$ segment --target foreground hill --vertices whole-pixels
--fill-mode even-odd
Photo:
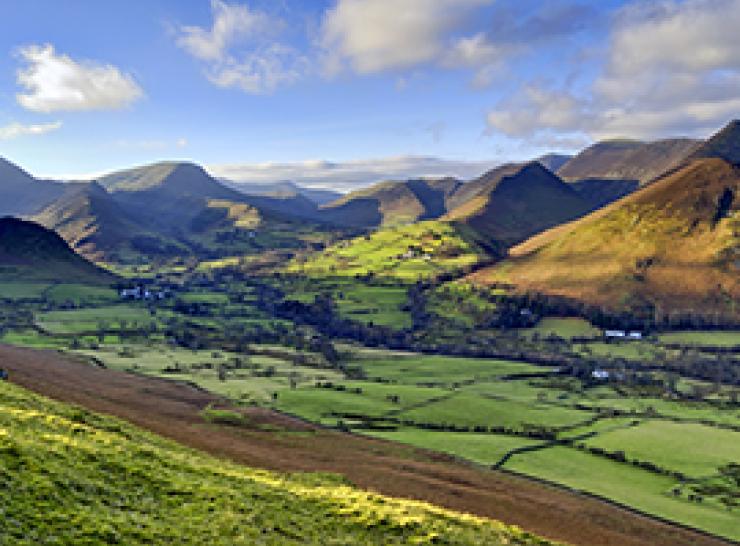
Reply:
[[[403,181],[387,181],[351,193],[321,208],[318,215],[321,220],[341,225],[360,227],[375,227],[383,225],[395,225],[439,218],[447,211],[447,203],[451,196],[461,187],[462,183],[454,178],[442,178],[438,179],[422,179]]]
[[[37,224],[9,217],[0,218],[0,279],[5,280],[34,280],[67,281],[72,280],[94,284],[107,284],[113,281],[114,277],[95,266],[74,252],[59,235]]]
[[[557,170],[557,174],[567,181],[574,181],[593,178],[600,179],[632,180],[644,184],[675,167],[692,154],[701,143],[697,140],[676,138],[649,142],[626,140],[613,140],[599,142],[587,148]]]
[[[474,229],[493,247],[501,251],[524,240],[534,234],[551,227],[574,219],[586,213],[593,208],[589,202],[578,194],[575,190],[537,162],[522,165],[509,165],[492,170],[481,177],[464,185],[450,199],[451,211],[443,219],[464,224]]]
[[[740,202],[737,197],[740,190],[740,168],[721,158],[694,160],[639,191],[582,219],[538,235],[513,249],[508,260],[473,276],[479,282],[513,284],[518,291],[532,291],[565,296],[611,309],[638,312],[659,322],[680,316],[736,324],[740,321]]]
[[[60,544],[159,544],[164,543],[229,545],[246,544],[419,544],[426,543],[471,544],[550,544],[517,529],[492,520],[449,511],[423,502],[395,499],[359,490],[329,475],[285,475],[243,467],[190,450],[115,419],[52,401],[5,382],[0,383],[0,459],[2,466],[0,497],[5,524],[0,528],[0,544],[34,545],[53,537]]]

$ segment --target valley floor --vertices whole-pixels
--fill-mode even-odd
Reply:
[[[652,519],[598,500],[500,472],[487,471],[457,461],[451,457],[388,442],[324,429],[264,408],[232,409],[245,415],[244,423],[237,426],[209,423],[203,419],[203,410],[208,407],[231,408],[225,400],[187,384],[98,368],[54,352],[0,346],[0,360],[14,383],[55,399],[117,416],[186,445],[251,466],[284,471],[318,471],[340,473],[358,486],[394,496],[425,500],[444,507],[498,519],[544,536],[578,545],[662,546],[721,545],[723,541]]]

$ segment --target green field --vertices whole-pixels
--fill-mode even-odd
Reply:
[[[436,542],[453,544],[545,544],[514,529],[490,520],[459,514],[419,502],[389,498],[355,489],[337,478],[324,475],[286,475],[251,469],[198,453],[119,421],[37,396],[3,381],[0,388],[0,500],[3,522],[0,528],[0,543],[27,546],[42,544],[210,544],[216,546],[266,544],[425,544]]]
[[[101,345],[97,350],[88,349],[73,351],[77,354],[97,359],[109,368],[176,380],[191,382],[205,389],[242,403],[265,403],[272,399],[273,394],[289,389],[292,381],[295,386],[312,385],[318,381],[336,381],[344,377],[332,369],[298,366],[285,359],[261,355],[244,355],[220,351],[204,350],[190,350],[155,344]],[[218,368],[223,368],[221,375]]]
[[[36,315],[36,322],[40,328],[52,334],[74,334],[84,332],[95,332],[102,326],[106,329],[119,329],[123,330],[135,327],[149,326],[152,322],[157,323],[156,318],[152,316],[145,307],[126,304],[61,311],[42,312]]]
[[[58,284],[50,288],[45,297],[51,302],[55,304],[71,302],[76,305],[85,304],[104,304],[114,302],[118,299],[118,295],[116,291],[110,288],[89,286],[74,284]]]
[[[740,432],[736,432],[697,424],[656,421],[648,421],[637,426],[605,433],[587,441],[586,445],[599,447],[611,451],[623,451],[628,459],[633,459],[652,462],[663,468],[680,472],[695,479],[716,474],[719,467],[734,462],[740,462]]]
[[[0,299],[20,300],[21,299],[40,299],[46,291],[51,285],[47,283],[19,282],[0,282]]]
[[[740,347],[740,331],[684,331],[682,332],[673,332],[661,334],[657,337],[661,343],[691,346],[708,346],[731,347]]]
[[[376,378],[406,384],[422,384],[449,387],[453,385],[485,378],[494,378],[513,374],[542,372],[548,370],[548,368],[525,363],[495,359],[481,359],[438,356],[425,356],[409,354],[400,354],[395,357],[387,357],[381,351],[363,356],[355,361],[366,373],[369,378]]]
[[[496,465],[509,452],[514,449],[533,446],[542,444],[540,442],[519,437],[488,434],[437,432],[423,431],[411,428],[403,428],[395,431],[371,431],[366,434],[377,437],[418,447],[451,454],[467,460],[486,465]]]
[[[307,258],[292,261],[286,269],[289,273],[311,277],[351,277],[371,275],[375,277],[397,279],[404,282],[410,282],[424,278],[434,278],[444,273],[456,272],[479,263],[486,255],[471,238],[451,224],[438,221],[428,221],[409,225],[385,228],[368,235],[341,242]]]
[[[372,324],[399,329],[411,327],[411,316],[401,308],[407,303],[407,286],[379,284],[368,284],[345,278],[320,279],[314,282],[299,278],[291,277],[281,281],[279,287],[286,292],[286,299],[308,304],[313,303],[317,296],[330,296],[336,307],[340,317],[365,324]]]
[[[740,539],[740,527],[737,514],[729,511],[718,504],[706,502],[700,504],[671,494],[671,490],[676,486],[676,481],[669,477],[652,473],[628,464],[618,463],[565,447],[553,447],[547,449],[514,456],[504,467],[511,470],[557,483],[604,497],[648,513],[712,532],[736,540]]]
[[[418,423],[451,424],[473,427],[477,425],[486,426],[499,426],[521,430],[540,427],[554,428],[577,424],[593,417],[592,413],[554,405],[521,403],[516,401],[496,399],[481,396],[459,393],[452,397],[418,408],[400,413],[398,418],[411,420]]]
[[[536,334],[541,337],[556,336],[567,339],[578,337],[596,337],[601,335],[601,330],[595,327],[585,320],[578,318],[543,318],[534,328],[520,329],[520,334],[532,336]]]

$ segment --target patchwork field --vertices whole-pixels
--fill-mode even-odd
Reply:
[[[43,398],[10,384],[0,382],[0,461],[2,465],[0,496],[5,524],[0,529],[1,544],[36,545],[54,537],[58,543],[110,543],[143,544],[161,543],[230,545],[263,543],[282,544],[335,544],[368,543],[403,544],[438,542],[461,544],[510,544],[513,539],[520,544],[544,544],[548,543],[497,522],[446,510],[425,503],[390,498],[358,490],[338,478],[326,475],[282,475],[240,466],[197,453],[117,420]],[[43,468],[45,472],[30,474],[28,468]]]

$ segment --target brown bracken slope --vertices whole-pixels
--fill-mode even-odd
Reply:
[[[740,321],[740,231],[740,168],[721,159],[696,159],[635,193],[572,223],[559,226],[532,238],[511,250],[509,259],[473,275],[476,282],[512,284],[516,290],[559,295],[608,308],[633,310],[653,306],[657,315],[687,314],[734,323]]]
[[[722,546],[725,542],[647,518],[598,500],[506,474],[479,469],[444,456],[386,442],[320,429],[288,416],[262,409],[247,410],[251,425],[242,427],[206,424],[198,413],[209,404],[226,404],[215,396],[184,384],[103,369],[53,352],[0,346],[0,364],[9,371],[11,381],[46,396],[126,419],[135,424],[194,448],[252,466],[282,471],[322,471],[342,474],[358,486],[393,496],[420,499],[453,509],[495,518],[547,537],[585,546]]]

